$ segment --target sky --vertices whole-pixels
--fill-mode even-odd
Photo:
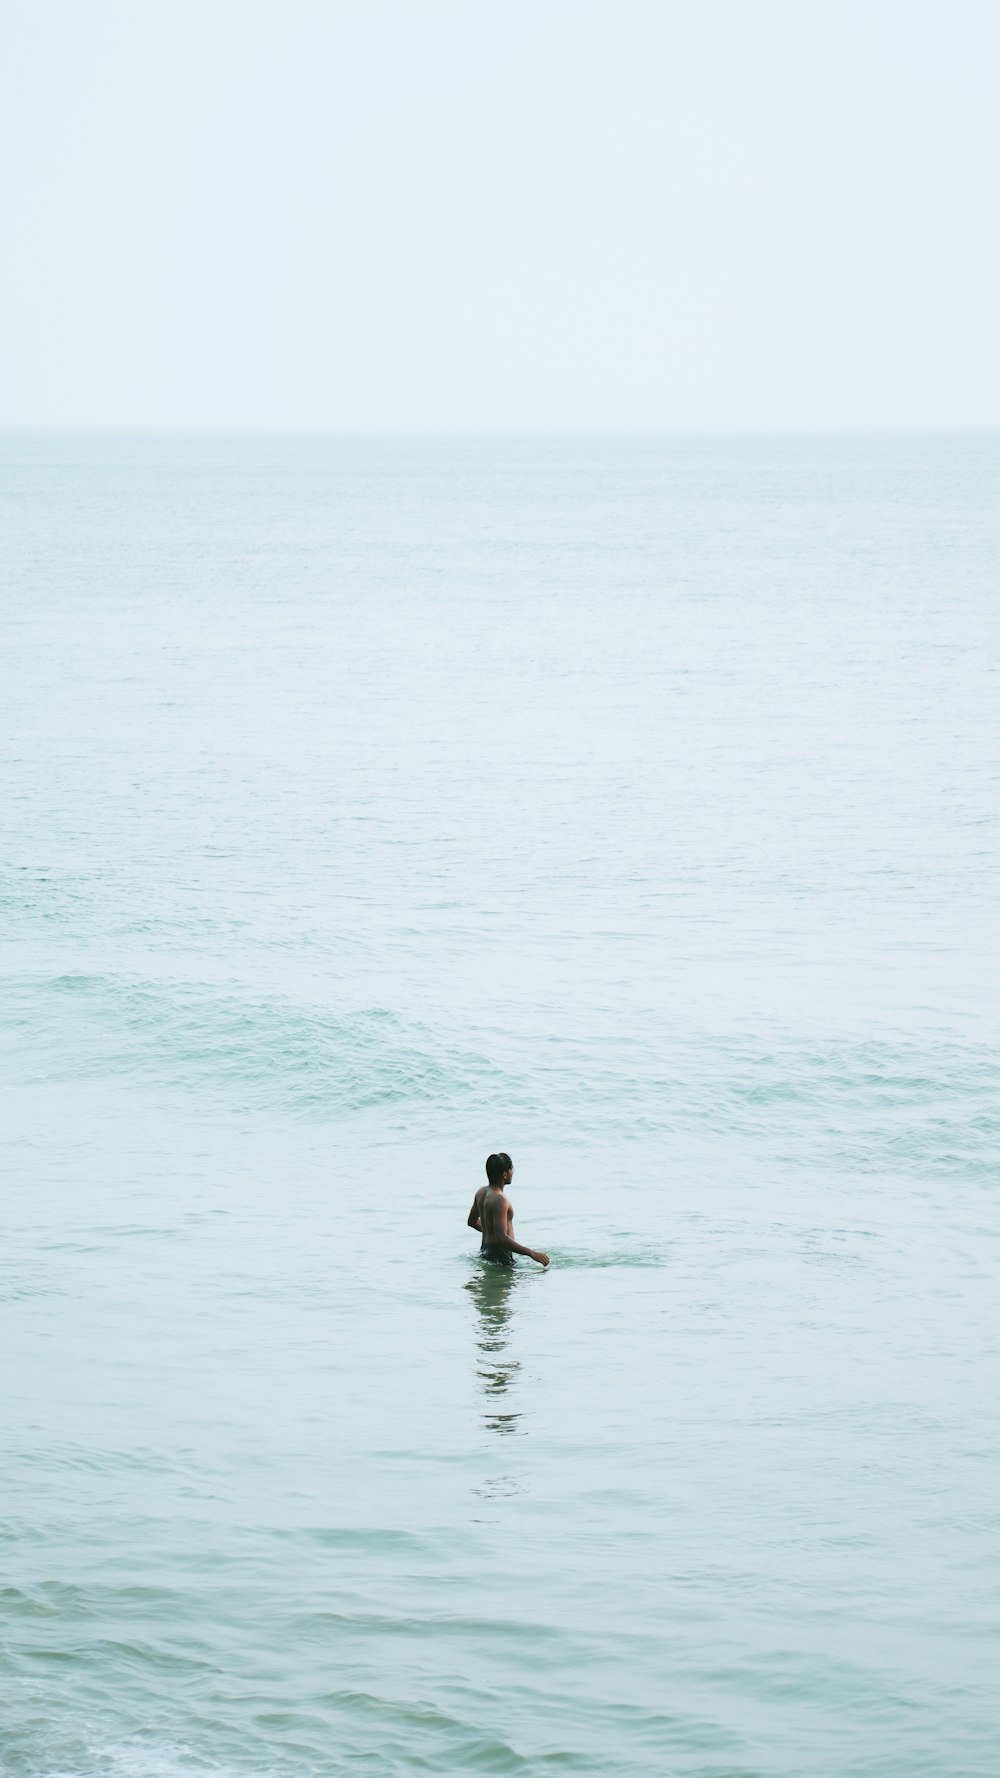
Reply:
[[[362,0],[0,0],[0,425],[596,427],[1000,424],[1000,5],[997,0]]]

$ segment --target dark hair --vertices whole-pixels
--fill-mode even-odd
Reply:
[[[489,1185],[494,1188],[500,1184],[505,1173],[512,1168],[513,1164],[509,1155],[502,1152],[488,1155],[485,1165]]]

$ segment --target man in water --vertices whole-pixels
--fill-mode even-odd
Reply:
[[[549,1265],[549,1255],[519,1244],[513,1237],[513,1208],[505,1193],[513,1175],[513,1164],[506,1152],[489,1155],[486,1161],[487,1184],[476,1192],[468,1219],[468,1226],[482,1232],[481,1257],[486,1260],[509,1266],[513,1264],[515,1254],[525,1255],[544,1267]]]

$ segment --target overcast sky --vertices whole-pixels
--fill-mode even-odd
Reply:
[[[3,275],[0,281],[0,423],[542,425],[1000,423],[1000,0],[333,0],[1,0],[0,127]]]

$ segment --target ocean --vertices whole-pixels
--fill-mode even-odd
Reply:
[[[11,1778],[394,1778],[422,1773],[701,1778],[995,1778],[1000,1756],[1000,1550],[998,1369],[1000,436],[903,432],[883,435],[6,434],[0,442],[0,1108],[2,1112],[0,1769]],[[518,1239],[551,1252],[551,1267],[484,1268],[466,1218],[489,1151],[510,1151]]]

